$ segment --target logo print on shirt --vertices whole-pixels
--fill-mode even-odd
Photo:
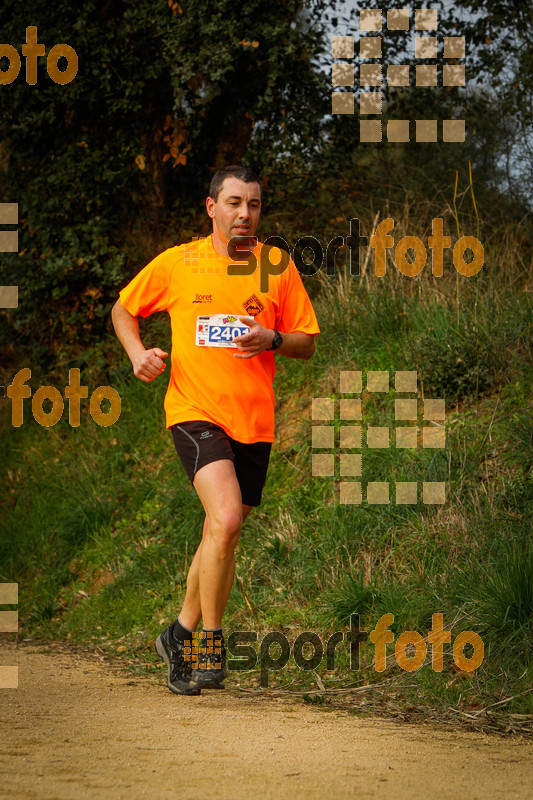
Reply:
[[[255,316],[259,314],[265,308],[254,293],[246,300],[242,304],[250,316]]]
[[[203,431],[200,436],[199,438],[202,439],[206,439],[212,437],[213,435],[211,432],[207,431]]]
[[[200,294],[196,293],[196,298],[191,302],[196,303],[209,303],[213,302],[212,298],[212,294]]]

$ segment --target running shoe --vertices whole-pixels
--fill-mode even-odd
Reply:
[[[200,645],[198,655],[198,667],[193,669],[190,681],[190,686],[200,689],[225,689],[224,680],[227,675],[226,658],[226,650],[223,637],[213,639],[212,636],[208,638],[205,637],[200,640]]]
[[[155,642],[155,650],[167,666],[167,687],[174,693],[184,695],[200,695],[200,689],[191,685],[190,681],[192,673],[192,642],[188,644],[178,640],[173,635],[173,623],[158,636]]]

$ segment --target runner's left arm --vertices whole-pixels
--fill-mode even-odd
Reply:
[[[298,331],[287,333],[280,331],[283,341],[283,345],[278,348],[275,352],[288,357],[303,359],[307,360],[311,358],[315,351],[315,336],[318,334],[308,334]]]
[[[275,334],[273,329],[266,328],[250,317],[239,317],[244,322],[250,326],[250,332],[238,337],[233,340],[240,352],[235,354],[235,358],[251,358],[270,348]],[[289,357],[304,359],[309,359],[315,351],[314,335],[297,331],[288,333],[279,330],[283,340],[283,345],[277,348],[276,352]]]

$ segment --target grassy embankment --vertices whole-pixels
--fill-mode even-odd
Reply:
[[[289,687],[311,701],[363,710],[383,709],[405,716],[423,710],[434,717],[496,728],[523,729],[533,712],[533,547],[531,538],[533,494],[533,420],[531,275],[521,271],[519,246],[509,238],[503,244],[485,243],[486,264],[477,277],[457,277],[449,256],[443,279],[432,278],[429,265],[416,279],[400,275],[390,260],[385,279],[374,278],[371,258],[362,277],[306,278],[322,329],[315,356],[308,363],[277,357],[278,431],[262,505],[245,524],[237,554],[237,574],[224,621],[226,631],[247,630],[284,632],[291,643],[302,630],[315,631],[325,644],[328,633],[347,629],[350,613],[360,613],[362,629],[371,630],[383,613],[394,613],[394,636],[408,630],[427,636],[433,612],[441,611],[453,640],[461,630],[475,630],[485,642],[485,661],[474,673],[458,671],[446,645],[443,672],[432,671],[430,647],[425,665],[414,673],[399,670],[390,644],[386,672],[377,673],[373,666],[374,645],[362,644],[360,671],[350,670],[347,644],[338,645],[335,672],[328,672],[324,661],[312,671],[300,670],[291,657],[285,669],[270,673],[270,689]],[[6,488],[0,522],[0,580],[19,582],[20,636],[51,640],[66,639],[121,660],[133,672],[156,672],[162,667],[153,650],[153,640],[180,608],[188,567],[200,537],[203,515],[164,427],[163,401],[166,379],[147,385],[135,379],[119,343],[112,337],[78,363],[68,359],[50,375],[32,375],[31,387],[54,382],[62,390],[70,367],[79,366],[90,393],[100,384],[111,384],[122,395],[122,417],[110,428],[96,426],[85,408],[79,429],[68,426],[67,411],[57,425],[47,429],[35,423],[27,400],[23,427],[11,428],[9,401],[0,410],[2,483]],[[374,370],[391,371],[390,393],[363,393],[364,425],[394,426],[394,370],[418,370],[419,396],[446,398],[446,449],[406,449],[370,449],[362,441],[363,487],[369,480],[390,482],[390,505],[340,505],[338,465],[335,479],[311,476],[311,397],[339,398],[339,371],[350,370]],[[447,500],[441,505],[414,505],[394,504],[396,480],[447,481]],[[158,315],[142,324],[144,344],[170,349],[169,317]],[[251,672],[230,672],[232,686],[259,687],[259,666]],[[422,228],[406,218],[395,228],[395,238]],[[349,686],[368,687],[357,693],[331,691]]]

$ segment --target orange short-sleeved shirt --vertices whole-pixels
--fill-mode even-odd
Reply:
[[[199,419],[207,420],[220,426],[233,439],[245,443],[274,440],[274,394],[272,386],[275,370],[274,351],[265,351],[250,359],[235,358],[233,354],[240,351],[231,348],[203,347],[196,345],[196,318],[201,315],[224,314],[252,316],[263,326],[285,332],[300,331],[309,334],[320,333],[315,313],[300,276],[292,260],[281,275],[269,277],[268,293],[260,292],[260,252],[263,245],[259,241],[254,250],[258,265],[254,273],[248,276],[227,275],[227,266],[233,260],[214,251],[211,237],[167,249],[143,268],[119,294],[122,306],[133,315],[146,317],[157,311],[167,310],[171,318],[172,344],[170,379],[164,403],[167,429],[176,423]]]

